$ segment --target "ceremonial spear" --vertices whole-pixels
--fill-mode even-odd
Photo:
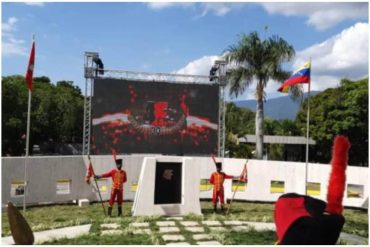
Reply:
[[[89,163],[88,174],[86,178],[86,180],[89,184],[90,180],[89,180],[91,176],[93,176],[100,200],[100,201],[102,205],[105,217],[107,217],[107,216],[104,204],[102,200],[102,199],[99,187],[97,181],[96,177],[95,179],[95,174],[92,164],[91,159],[89,154],[88,157]]]

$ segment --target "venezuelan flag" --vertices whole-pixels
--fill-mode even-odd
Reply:
[[[289,86],[302,83],[310,83],[310,72],[311,66],[310,62],[308,62],[294,72],[292,76],[287,80],[279,87],[278,91],[286,93],[289,91]]]

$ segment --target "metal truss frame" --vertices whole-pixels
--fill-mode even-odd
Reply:
[[[140,81],[151,82],[171,82],[189,84],[210,84],[210,76],[191,75],[162,73],[137,72],[121,70],[117,70],[103,69],[104,74],[100,74],[101,70],[97,68],[93,61],[93,58],[99,58],[99,54],[96,52],[85,52],[84,56],[85,60],[84,65],[85,88],[84,107],[83,138],[83,155],[90,155],[91,128],[91,117],[93,89],[94,80],[98,78],[109,78]],[[212,78],[213,83],[219,84],[219,111],[218,156],[220,157],[224,157],[225,145],[225,87],[226,83],[225,70],[225,61],[216,61],[215,66],[217,66],[217,75]]]

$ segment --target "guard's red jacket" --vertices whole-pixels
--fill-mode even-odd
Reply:
[[[213,174],[212,172],[210,179],[210,183],[214,185],[214,190],[218,191],[223,190],[223,184],[225,179],[231,179],[234,177],[229,175],[228,175],[223,172],[217,173],[219,172],[214,172]]]
[[[112,179],[112,189],[124,190],[123,189],[123,182],[124,184],[127,180],[127,176],[125,171],[124,170],[112,169],[112,170],[108,172],[101,175],[101,177],[108,178],[106,177],[111,177]]]

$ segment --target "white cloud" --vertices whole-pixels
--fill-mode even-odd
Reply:
[[[23,46],[18,42],[13,43],[8,41],[4,41],[2,45],[2,51],[3,55],[7,56],[12,55],[27,55],[26,48]]]
[[[151,2],[146,5],[151,9],[156,10],[160,10],[172,7],[179,7],[188,8],[190,7],[195,8],[201,11],[202,12],[199,16],[195,17],[197,18],[203,17],[210,13],[212,13],[217,16],[223,16],[235,9],[237,9],[245,5],[245,3],[232,3],[218,2],[214,3],[210,2],[206,3],[196,3],[186,2],[188,3],[180,2]]]
[[[310,58],[312,59],[312,86],[313,90],[322,90],[336,83],[342,78],[358,79],[368,75],[369,59],[369,23],[358,23],[344,30],[340,33],[325,41],[307,48],[301,51],[297,52],[297,54],[293,67],[296,68],[303,64]]]
[[[281,14],[287,16],[308,16],[307,24],[314,26],[318,30],[322,31],[327,29],[347,19],[351,19],[368,18],[368,2],[348,3],[333,3],[329,2],[323,3],[318,3],[290,2],[288,3],[261,3],[268,13],[273,14]]]
[[[369,60],[369,23],[358,23],[346,29],[340,33],[321,43],[313,45],[305,49],[298,52],[292,66],[292,70],[301,66],[311,58],[312,63],[311,80],[311,90],[316,90],[321,91],[333,87],[337,87],[341,79],[346,78],[354,80],[361,79],[368,76]],[[174,72],[180,74],[209,75],[209,71],[215,60],[220,58],[220,56],[205,56],[190,62],[184,67]],[[283,96],[276,91],[280,84],[274,81],[269,81],[265,90],[268,99]],[[255,83],[253,83],[242,95],[238,97],[238,100],[250,99],[254,99]],[[307,92],[307,85],[304,85],[304,91]],[[228,101],[230,96],[226,96]]]
[[[317,30],[322,31],[334,26],[339,23],[345,20],[355,20],[368,18],[368,2],[314,2],[310,3],[304,2],[269,2],[267,3],[258,3],[270,14],[281,14],[287,16],[307,17],[307,24],[312,26]],[[246,3],[240,2],[236,3],[222,2],[189,3],[177,2],[152,2],[146,4],[150,9],[157,10],[173,7],[183,7],[185,8],[192,7],[201,11],[201,14],[195,18],[203,17],[210,13],[211,13],[217,16],[224,16],[231,12],[241,8],[251,3]]]
[[[41,7],[44,6],[45,3],[43,2],[24,2],[24,4],[32,6],[37,6]]]
[[[14,38],[14,32],[16,29],[16,24],[19,20],[15,17],[9,17],[6,23],[2,23],[2,34],[3,38],[2,43],[2,53],[4,56],[15,55],[27,55],[26,50],[24,46],[24,40]]]
[[[146,5],[151,9],[156,10],[160,10],[171,7],[188,7],[192,6],[192,3],[174,2],[150,2]]]
[[[206,16],[208,13],[212,13],[216,15],[217,16],[223,16],[227,14],[234,9],[240,8],[244,4],[232,3],[203,3],[202,2],[201,7],[203,10],[203,11],[200,17]]]
[[[2,31],[5,32],[13,32],[15,29],[15,24],[17,23],[18,19],[15,17],[10,17],[7,22],[3,23],[2,24]]]
[[[203,56],[203,57],[190,62],[184,67],[180,69],[173,72],[171,72],[177,74],[196,75],[201,75],[208,76],[211,68],[214,63],[214,61],[220,58],[219,56],[215,55],[213,56]]]

